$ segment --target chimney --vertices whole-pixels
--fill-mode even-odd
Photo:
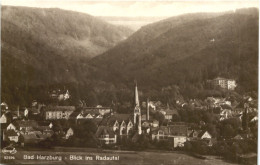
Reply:
[[[146,116],[146,120],[149,120],[149,98],[147,98],[147,103],[146,107],[147,109]]]

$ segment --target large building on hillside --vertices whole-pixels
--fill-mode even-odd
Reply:
[[[218,86],[224,89],[233,90],[235,89],[237,85],[235,80],[231,79],[221,78],[223,77],[218,77],[214,79],[209,81],[209,83],[213,86]]]

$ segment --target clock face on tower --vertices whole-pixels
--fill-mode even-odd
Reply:
[[[140,111],[139,107],[135,107],[135,108],[134,112],[137,113],[141,112]]]

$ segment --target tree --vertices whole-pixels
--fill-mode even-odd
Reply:
[[[161,113],[157,111],[157,112],[154,113],[154,118],[155,120],[156,118],[157,122],[158,120],[161,125],[165,119],[164,115]]]
[[[224,124],[223,130],[221,132],[224,137],[233,137],[235,135],[235,131],[231,125],[230,124],[226,124],[225,126]]]
[[[78,138],[82,140],[82,145],[86,146],[90,146],[92,147],[96,145],[96,142],[94,138],[94,135],[97,129],[97,125],[92,121],[90,120],[86,120],[86,121],[82,123],[76,127],[74,128],[75,132],[74,136],[75,135]]]
[[[174,114],[172,118],[172,121],[174,122],[178,122],[182,119],[178,116],[180,115]]]

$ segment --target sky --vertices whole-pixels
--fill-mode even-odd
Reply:
[[[258,7],[260,3],[256,0],[245,1],[222,1],[218,0],[204,1],[157,1],[120,1],[91,1],[83,0],[79,1],[73,0],[2,0],[1,3],[2,5],[21,6],[35,7],[48,8],[59,8],[67,10],[71,10],[80,12],[87,13],[94,16],[112,16],[135,17],[152,17],[157,16],[162,17],[166,17],[179,15],[187,13],[204,12],[219,12],[233,10],[239,8]]]

